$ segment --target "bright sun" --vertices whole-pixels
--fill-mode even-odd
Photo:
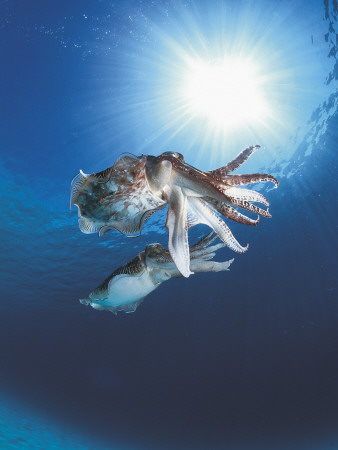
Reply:
[[[267,114],[267,105],[260,88],[261,79],[255,66],[250,62],[243,60],[226,59],[214,63],[210,63],[200,60],[193,61],[189,64],[185,74],[181,93],[183,102],[191,114],[206,117],[212,126],[226,130],[235,126],[248,125],[263,121]]]

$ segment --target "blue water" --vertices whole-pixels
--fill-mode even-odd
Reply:
[[[181,449],[235,450],[278,449],[335,450],[338,446],[337,158],[338,141],[337,84],[337,3],[333,1],[188,1],[61,1],[57,2],[2,0],[0,4],[0,204],[1,208],[0,397],[0,448]],[[279,190],[260,186],[271,202],[272,219],[262,219],[258,227],[229,224],[240,244],[251,243],[248,253],[236,256],[227,248],[219,252],[219,261],[236,257],[229,272],[171,280],[150,295],[134,314],[98,312],[78,303],[116,268],[133,257],[152,241],[166,245],[165,212],[156,214],[146,223],[141,238],[131,239],[112,231],[101,237],[79,233],[76,210],[68,210],[70,181],[80,168],[89,174],[110,166],[123,151],[157,155],[169,149],[183,153],[187,162],[205,171],[225,164],[241,150],[251,144],[263,146],[241,169],[242,173],[265,171],[280,179]],[[240,125],[223,133],[212,129],[204,118],[185,115],[178,108],[176,92],[186,55],[217,59],[226,53],[252,57],[261,69],[271,114],[264,123]],[[206,230],[200,226],[190,230],[191,242]]]

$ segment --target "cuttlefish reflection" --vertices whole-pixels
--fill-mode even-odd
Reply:
[[[124,311],[128,313],[134,312],[139,305],[145,298],[149,294],[170,278],[182,276],[175,265],[168,251],[159,244],[154,243],[147,246],[145,250],[140,253],[133,259],[113,272],[108,278],[85,299],[80,300],[81,304],[89,305],[98,310],[105,310],[113,312],[115,315],[119,311]],[[215,245],[211,245],[217,237],[214,232],[211,232],[190,248],[190,269],[192,273],[211,272],[216,272],[228,270],[233,260],[218,262],[212,261],[215,254],[218,249],[224,247],[225,243],[220,243]]]
[[[242,214],[235,208],[240,208],[267,218],[271,217],[269,211],[254,204],[259,203],[269,207],[269,201],[260,193],[250,189],[244,189],[236,186],[246,185],[270,180],[277,188],[278,182],[272,175],[259,173],[242,175],[230,175],[230,173],[239,168],[260,146],[251,146],[244,150],[225,166],[215,170],[203,172],[187,164],[180,153],[166,152],[157,157],[149,155],[136,156],[126,155],[120,157],[112,167],[101,172],[88,175],[81,172],[72,180],[70,207],[75,204],[78,208],[80,230],[85,233],[98,232],[100,236],[111,229],[115,229],[129,236],[140,234],[143,225],[150,215],[168,205],[166,224],[168,231],[168,247],[170,255],[180,273],[186,278],[191,274],[188,235],[188,229],[197,224],[207,224],[229,248],[238,253],[244,253],[249,245],[243,246],[237,241],[220,215],[242,224],[254,226],[258,224],[259,217],[253,219]]]

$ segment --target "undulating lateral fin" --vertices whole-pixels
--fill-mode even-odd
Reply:
[[[137,237],[141,235],[142,229],[144,224],[149,217],[154,213],[164,208],[166,205],[165,203],[158,207],[147,211],[141,215],[139,214],[128,220],[118,222],[116,221],[110,224],[103,226],[99,231],[99,235],[101,236],[111,229],[115,229],[123,234],[128,237]]]
[[[137,237],[141,235],[141,226],[143,225],[144,221],[142,223],[142,215],[141,218],[139,216],[129,220],[129,222],[127,221],[114,222],[114,226],[111,226],[110,229],[114,229],[120,232],[126,236],[127,237]]]
[[[250,203],[249,201],[245,201],[234,199],[231,200],[232,205],[239,207],[259,215],[267,218],[271,218],[271,213],[270,215],[269,210],[265,210],[255,205]]]
[[[101,237],[107,232],[115,228],[108,226],[105,225],[101,227],[98,231],[99,238],[100,237]]]
[[[141,233],[140,234],[140,229],[132,223],[130,224],[122,222],[120,223],[115,223],[113,228],[127,237],[139,237]]]
[[[113,223],[104,225],[99,228],[98,233],[100,237],[104,235],[107,231],[111,230],[115,230],[120,232],[128,237],[137,237],[141,235],[142,229],[144,224],[149,217],[154,213],[159,210],[164,208],[166,205],[164,204],[157,208],[152,209],[147,211],[142,215],[136,216],[128,221],[122,221],[118,222],[114,221]]]
[[[97,302],[98,301],[104,301],[108,299],[108,295],[109,295],[108,291],[108,287],[109,283],[106,279],[101,285],[92,292],[89,294],[88,299],[87,297],[88,302],[93,301]]]
[[[185,278],[191,274],[190,267],[190,263],[189,248],[187,228],[187,197],[183,194],[181,189],[177,187],[173,187],[168,195],[169,208],[167,213],[166,226],[168,230],[168,248],[171,256],[177,268]]]
[[[204,172],[213,178],[220,180],[225,176],[239,168],[256,150],[261,146],[257,145],[248,147],[241,152],[231,161],[226,165],[218,169],[212,171]]]
[[[248,248],[248,244],[246,247],[242,247],[235,238],[232,234],[229,228],[222,219],[218,216],[214,210],[209,207],[205,201],[195,197],[189,197],[189,208],[193,209],[194,213],[200,218],[200,223],[203,223],[211,227],[221,240],[230,248],[234,251],[240,253],[244,253]]]
[[[80,170],[80,171],[73,179],[71,183],[71,187],[70,206],[70,210],[74,204],[76,204],[79,195],[82,191],[86,183],[87,177],[89,177],[85,174]]]
[[[154,209],[146,211],[142,216],[139,227],[140,233],[141,234],[143,226],[148,219],[156,212],[161,210],[165,208],[166,204],[164,202],[164,204]]]
[[[116,160],[112,168],[116,171],[124,170],[126,168],[136,163],[139,159],[138,157],[132,154],[124,153]]]
[[[98,173],[92,173],[90,176],[91,180],[95,181],[99,183],[104,183],[108,182],[111,178],[113,171],[114,167],[110,167]]]
[[[143,298],[139,300],[125,305],[122,305],[114,307],[109,307],[109,311],[113,312],[116,316],[119,311],[123,311],[126,313],[131,313],[135,312],[139,305],[143,302],[144,298]]]
[[[117,315],[119,311],[123,311],[126,313],[134,313],[142,301],[145,299],[143,298],[139,300],[134,302],[123,305],[111,306],[105,306],[104,304],[96,303],[96,301],[91,301],[87,299],[80,299],[80,303],[87,305],[91,305],[94,309],[101,311],[109,311],[116,315]]]
[[[223,182],[230,185],[234,185],[237,186],[257,183],[262,182],[272,182],[275,186],[275,188],[277,188],[279,184],[277,179],[271,175],[267,174],[261,174],[257,173],[257,174],[232,175],[228,175],[224,177]]]
[[[253,219],[246,216],[241,213],[231,206],[225,203],[216,201],[212,200],[214,199],[209,199],[210,202],[220,214],[227,218],[236,222],[239,223],[250,226],[257,226],[259,222],[259,217],[256,218],[258,219]]]
[[[86,234],[90,234],[98,232],[98,228],[93,221],[83,216],[80,216],[78,220],[79,224],[79,228],[82,233]]]
[[[269,206],[269,203],[266,197],[258,192],[248,189],[233,187],[226,189],[225,192],[226,196],[231,199],[231,201],[234,199],[238,199],[242,201],[256,202],[264,204],[265,206]]]

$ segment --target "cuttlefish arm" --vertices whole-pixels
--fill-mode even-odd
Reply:
[[[191,273],[189,266],[190,257],[189,256],[188,230],[187,223],[187,208],[188,204],[187,199],[182,190],[174,186],[172,187],[168,196],[168,201],[169,205],[166,222],[166,226],[168,230],[168,248],[172,258],[177,267],[184,277],[188,277]]]
[[[157,288],[164,282],[174,277],[182,277],[181,273],[177,268],[168,250],[164,249],[160,244],[149,244],[146,249],[129,262],[115,271],[97,288],[85,299],[80,300],[81,304],[89,305],[98,310],[105,310],[113,312],[116,315],[119,310],[128,313],[134,312],[147,295],[148,295]],[[224,247],[223,243],[211,245],[217,236],[212,232],[204,237],[190,249],[190,269],[192,273],[228,271],[233,260],[218,262],[212,261],[218,249]]]
[[[189,247],[187,230],[196,224],[205,224],[212,228],[222,241],[233,251],[241,253],[247,250],[249,246],[242,246],[235,238],[228,227],[218,214],[237,222],[247,225],[257,225],[260,220],[248,217],[234,208],[240,208],[255,213],[259,216],[271,217],[270,212],[254,203],[259,203],[265,206],[269,206],[268,200],[260,193],[250,189],[244,189],[237,186],[266,181],[273,182],[277,188],[278,182],[273,176],[266,174],[238,175],[229,175],[229,173],[237,169],[260,147],[252,146],[245,149],[225,166],[215,170],[206,172],[201,171],[186,163],[182,155],[175,152],[166,152],[158,157],[148,156],[146,167],[146,174],[149,185],[154,194],[166,199],[169,206],[166,223],[169,237],[168,242],[169,250],[178,269],[184,277],[188,277],[191,272],[189,265]],[[163,171],[165,161],[169,170]],[[152,187],[156,185],[156,189]]]

